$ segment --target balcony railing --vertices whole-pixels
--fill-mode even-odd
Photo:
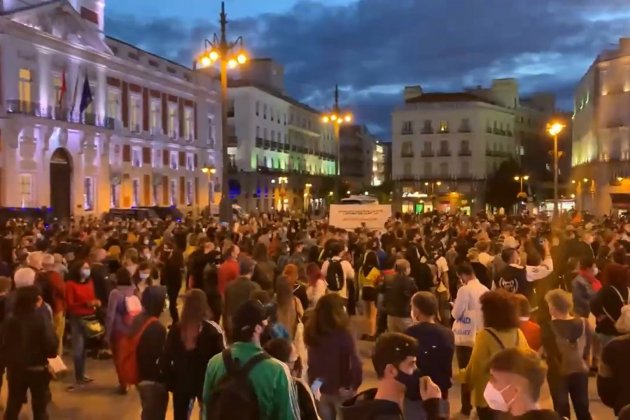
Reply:
[[[259,137],[256,138],[256,143],[255,143],[257,148],[262,148],[263,146],[263,139]]]
[[[435,152],[431,150],[423,150],[421,153],[421,157],[433,157],[435,156]]]
[[[451,154],[450,150],[439,150],[438,152],[438,156],[442,157],[451,156]]]
[[[409,135],[413,134],[413,130],[410,128],[402,128],[401,133],[403,135]]]
[[[65,108],[55,107],[42,107],[39,103],[33,102],[28,102],[16,100],[8,100],[6,103],[6,109],[7,113],[12,114],[28,115],[43,118],[71,123],[100,127],[112,130],[114,129],[115,119],[110,117],[105,117],[90,113],[85,112],[80,114],[77,109],[73,112]]]
[[[472,151],[467,149],[463,149],[458,152],[459,156],[470,156],[472,155]]]
[[[422,127],[421,134],[433,134],[434,132],[433,128],[429,126]]]
[[[268,140],[264,140],[264,143],[263,148],[266,149],[270,149],[271,145],[271,142]]]
[[[471,133],[471,128],[468,126],[462,126],[459,128],[459,132],[462,133]]]
[[[412,151],[402,151],[401,153],[401,157],[406,158],[410,158],[414,157],[414,152]]]

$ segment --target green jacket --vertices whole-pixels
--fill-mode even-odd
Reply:
[[[249,374],[250,382],[255,393],[260,407],[261,420],[300,420],[300,414],[296,389],[287,366],[276,359],[269,358],[256,365]],[[209,362],[206,370],[203,393],[203,402],[204,406],[203,415],[204,420],[206,419],[205,407],[210,402],[212,391],[220,379],[224,376],[226,372],[221,353],[214,356]],[[231,345],[232,357],[239,360],[241,365],[245,363],[252,357],[263,351],[259,345],[247,342],[238,342]]]

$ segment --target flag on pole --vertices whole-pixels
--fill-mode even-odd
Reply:
[[[93,101],[93,99],[90,87],[88,78],[86,73],[85,77],[81,96],[80,105],[80,113],[83,113],[87,108]]]
[[[74,86],[72,102],[71,108],[70,115],[74,114],[74,110],[76,105],[77,93],[78,95],[79,80],[81,72],[80,69],[79,70],[76,77]]]
[[[67,91],[65,68],[62,73],[61,80],[61,84],[59,92],[58,105],[59,108],[63,107],[62,106],[66,91]]]

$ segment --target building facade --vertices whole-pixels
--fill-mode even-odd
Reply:
[[[393,112],[392,124],[392,177],[395,183],[394,201],[395,209],[404,212],[424,212],[433,210],[448,211],[458,208],[470,212],[484,208],[485,180],[500,167],[501,163],[509,159],[516,159],[518,155],[517,143],[514,134],[514,109],[502,106],[484,97],[469,92],[447,93],[424,93],[420,86],[406,87],[404,94],[404,105]]]
[[[220,111],[214,82],[210,75],[191,70],[104,35],[104,0],[60,0],[25,6],[23,2],[3,1],[0,19],[2,30],[1,90],[2,102],[0,125],[3,145],[0,154],[0,205],[16,207],[49,207],[60,217],[71,215],[98,215],[112,208],[126,208],[138,206],[175,206],[184,210],[198,211],[215,198],[213,184],[221,185],[218,179],[212,180],[201,170],[206,167],[220,168],[220,154],[215,156],[216,139],[220,138],[220,127],[214,124]]]
[[[273,210],[291,210],[314,211],[324,207],[334,187],[334,177],[336,170],[337,145],[332,126],[323,123],[320,112],[286,95],[283,89],[282,67],[270,59],[259,59],[248,62],[248,71],[238,80],[229,81],[228,131],[232,134],[228,150],[232,172],[229,183],[231,197],[248,212],[267,212]]]
[[[363,192],[367,186],[380,186],[385,181],[385,152],[380,140],[373,136],[365,126],[359,125],[347,125],[340,128],[340,172],[343,180],[349,184],[349,188],[354,192]]]
[[[602,52],[595,60],[581,80],[575,92],[574,99],[573,126],[572,182],[575,187],[576,201],[577,208],[598,215],[608,214],[614,211],[630,209],[630,112],[630,38],[621,38],[616,49]]]

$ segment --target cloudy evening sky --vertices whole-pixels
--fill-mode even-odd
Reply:
[[[465,86],[488,85],[493,77],[517,77],[523,94],[539,90],[549,90],[556,93],[563,108],[570,109],[573,88],[600,50],[614,47],[620,37],[630,35],[630,8],[628,0],[226,0],[230,38],[242,35],[251,54],[256,57],[272,57],[285,65],[287,91],[294,97],[320,109],[330,105],[334,83],[340,84],[342,105],[352,108],[358,122],[367,124],[373,132],[389,139],[391,110],[400,103],[403,85],[420,84],[426,90],[458,90]],[[220,0],[108,0],[106,4],[106,33],[189,66],[205,39],[216,32]]]

